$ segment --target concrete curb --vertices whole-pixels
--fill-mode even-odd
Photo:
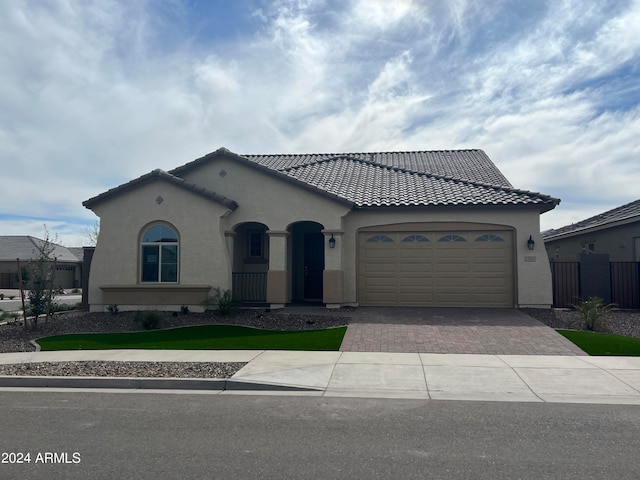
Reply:
[[[0,376],[0,388],[6,387],[31,388],[82,388],[105,389],[142,389],[193,390],[238,391],[319,391],[311,388],[261,383],[242,382],[228,379],[162,378],[98,377],[58,377],[36,376]]]

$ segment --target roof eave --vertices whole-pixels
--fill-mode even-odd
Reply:
[[[471,204],[460,204],[443,203],[439,204],[419,204],[397,205],[355,205],[354,210],[396,209],[426,209],[472,209],[476,210],[480,208],[485,209],[517,209],[538,210],[542,213],[553,209],[557,204],[550,205],[536,204],[503,204],[499,203]]]
[[[610,222],[592,226],[588,226],[565,232],[547,236],[542,239],[546,242],[554,241],[590,233],[593,232],[614,228],[626,225],[631,223],[640,222],[640,215],[613,222]]]

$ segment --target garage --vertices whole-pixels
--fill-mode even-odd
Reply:
[[[411,230],[401,231],[381,231],[358,232],[358,298],[360,305],[441,306],[469,306],[514,307],[513,232],[508,230],[450,230],[428,231]]]

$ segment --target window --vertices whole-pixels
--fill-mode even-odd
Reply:
[[[252,259],[260,258],[264,258],[264,233],[261,231],[248,231],[248,257]]]
[[[417,234],[413,234],[406,237],[401,241],[404,242],[429,242],[429,239],[422,235]]]
[[[141,282],[172,283],[177,283],[178,279],[178,238],[176,232],[171,228],[165,225],[156,225],[151,227],[144,233],[141,244]]]
[[[505,240],[501,237],[493,234],[485,234],[476,238],[476,241],[480,241],[497,242],[503,241]]]
[[[366,242],[393,242],[393,239],[387,236],[383,235],[375,235],[373,236],[368,238]]]
[[[453,234],[449,234],[444,236],[443,236],[438,239],[439,242],[465,242],[466,240],[465,238],[459,235]]]

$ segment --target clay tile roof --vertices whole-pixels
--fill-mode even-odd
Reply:
[[[472,205],[533,206],[543,212],[553,209],[561,200],[543,194],[515,189],[482,150],[458,150],[391,152],[302,154],[239,155],[223,148],[167,172],[157,170],[84,202],[85,206],[89,208],[101,201],[154,177],[160,178],[222,203],[233,209],[237,208],[237,203],[193,184],[185,184],[181,176],[186,172],[212,161],[221,156],[239,162],[317,193],[357,208],[412,206],[467,206]]]
[[[551,210],[559,203],[558,199],[543,194],[515,189],[482,150],[447,150],[441,151],[387,152],[330,154],[248,155],[241,156],[261,166],[284,173],[291,178],[354,203],[356,207],[405,206],[515,205],[537,205],[544,211]]]
[[[542,235],[545,240],[550,240],[556,237],[577,234],[587,230],[605,228],[613,224],[630,221],[640,221],[640,199],[621,206],[570,225],[542,232]]]

